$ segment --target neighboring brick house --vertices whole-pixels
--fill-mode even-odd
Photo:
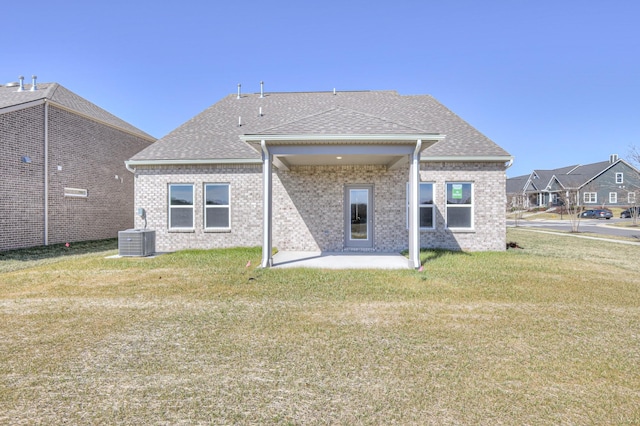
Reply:
[[[509,154],[430,96],[404,96],[392,91],[264,93],[261,86],[261,93],[229,95],[130,159],[126,165],[135,175],[135,207],[146,210],[146,218],[138,217],[135,226],[156,230],[156,250],[167,251],[189,248],[209,248],[263,245],[262,267],[271,265],[273,246],[280,250],[339,252],[349,251],[396,252],[409,249],[409,266],[419,267],[419,247],[427,247],[460,250],[504,250],[506,245],[505,190],[505,170],[513,159]]]
[[[31,84],[15,83],[0,86],[0,229],[0,250],[4,250],[75,241],[114,238],[119,230],[133,227],[133,177],[125,168],[124,161],[154,142],[154,138],[93,104],[56,83],[36,83],[35,77]]]
[[[614,154],[606,161],[583,165],[574,165],[551,170],[535,170],[530,174],[507,179],[507,189],[508,205],[515,207],[531,208],[540,207],[549,207],[561,203],[568,195],[575,198],[578,205],[586,207],[610,206],[623,207],[636,205],[640,198],[640,172],[630,164]]]

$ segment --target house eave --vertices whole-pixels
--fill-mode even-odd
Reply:
[[[420,159],[421,162],[512,162],[514,158],[513,156],[426,156],[422,155]]]
[[[125,165],[128,170],[133,172],[135,167],[140,166],[156,166],[179,165],[203,165],[226,164],[262,164],[261,159],[237,158],[231,158],[229,159],[167,159],[145,160],[129,160],[125,161]]]
[[[439,141],[445,139],[446,136],[441,134],[348,134],[297,134],[275,135],[247,134],[239,136],[241,140],[248,143],[264,141],[267,142],[311,142],[315,141],[320,142],[372,142],[395,143],[414,143],[418,140],[427,141]]]

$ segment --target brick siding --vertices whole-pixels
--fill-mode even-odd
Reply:
[[[0,250],[42,245],[44,241],[44,202],[44,152],[43,148],[44,130],[44,106],[36,106],[0,115]],[[27,155],[32,163],[23,163],[20,158]]]
[[[262,178],[261,165],[214,165],[210,166],[171,166],[139,167],[136,173],[135,208],[145,208],[147,215],[147,227],[156,231],[156,250],[171,251],[189,248],[210,248],[244,246],[258,246],[262,244]],[[388,171],[384,166],[368,165],[364,166],[308,166],[292,167],[290,171],[275,170],[273,176],[273,245],[281,250],[319,251],[342,251],[344,247],[344,191],[347,184],[372,184],[374,188],[375,228],[374,252],[396,252],[407,248],[408,244],[406,187],[409,176],[408,168]],[[435,182],[436,229],[421,232],[421,246],[428,247],[475,251],[505,249],[506,228],[505,207],[505,171],[503,163],[422,163],[420,173],[422,181]],[[472,182],[474,186],[474,230],[453,232],[445,228],[445,182]],[[230,183],[231,205],[231,229],[227,232],[209,232],[204,230],[203,203],[204,183]],[[194,184],[194,229],[188,232],[168,230],[168,186],[173,183]],[[136,229],[145,226],[142,218],[136,218]]]
[[[133,227],[133,200],[134,182],[133,175],[124,167],[124,161],[149,145],[149,141],[53,106],[49,106],[49,167],[48,171],[49,185],[49,244],[118,237],[117,231]],[[0,115],[1,156],[2,165],[1,169],[0,197],[11,201],[0,206],[0,217],[2,232],[0,239],[0,250],[44,245],[44,106],[40,105]],[[88,198],[64,197],[64,188],[79,188],[88,190]],[[29,155],[33,161],[29,164],[20,163],[21,155]]]

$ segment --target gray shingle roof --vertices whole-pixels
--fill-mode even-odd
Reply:
[[[426,149],[422,156],[446,156],[459,157],[482,156],[499,156],[510,157],[508,153],[429,95],[405,96],[393,91],[361,91],[357,92],[310,92],[266,93],[263,98],[258,94],[230,95],[216,103],[133,157],[132,160],[185,160],[250,159],[260,158],[260,154],[240,139],[241,135],[272,134],[390,134],[431,133],[447,135],[444,140]]]
[[[21,92],[17,91],[18,87],[10,87],[4,86],[0,87],[0,113],[6,108],[22,105],[27,103],[46,99],[74,111],[128,132],[150,140],[156,140],[152,136],[121,119],[56,83],[37,83],[37,90],[31,91],[31,84],[25,84],[25,90]]]
[[[520,176],[514,177],[507,179],[506,184],[506,190],[507,194],[518,193],[522,193],[529,179],[530,175],[524,175]]]
[[[554,176],[565,189],[576,189],[581,187],[610,167],[612,163],[608,161],[599,162],[583,165],[572,165],[550,170],[534,170],[531,176],[539,176],[531,181],[537,190],[545,190]],[[507,179],[507,191],[516,192],[522,189],[522,184],[527,182],[522,180],[523,176],[520,176]]]

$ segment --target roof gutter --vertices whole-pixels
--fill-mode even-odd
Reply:
[[[373,141],[398,142],[415,144],[415,140],[432,141],[439,141],[445,139],[446,136],[441,134],[313,134],[267,135],[255,135],[248,134],[238,136],[243,142],[257,142],[266,141],[270,142],[305,141],[365,141],[369,142]]]
[[[164,159],[160,160],[129,160],[125,161],[125,167],[134,174],[136,166],[152,166],[175,165],[203,165],[226,164],[262,164],[262,159]]]
[[[126,133],[136,137],[142,138],[151,142],[154,142],[158,139],[151,136],[138,133],[130,130],[104,121],[58,103],[48,98],[43,98],[31,101],[30,101],[15,105],[9,106],[4,108],[0,108],[0,114],[2,114],[17,111],[39,105],[45,104],[54,106],[60,109],[112,128]]]
[[[507,167],[509,167],[513,164],[514,156],[422,156],[419,161],[426,162],[507,162],[509,163]]]

